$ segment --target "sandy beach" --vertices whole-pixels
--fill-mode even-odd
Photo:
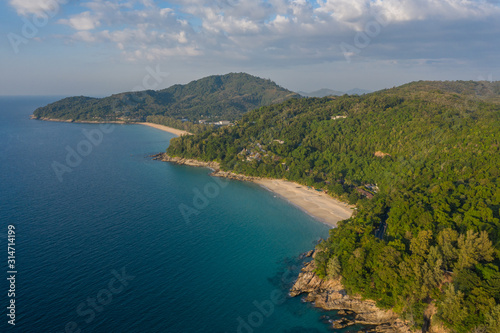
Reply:
[[[248,181],[253,182],[261,186],[278,195],[304,211],[317,220],[335,228],[338,222],[350,218],[352,215],[354,207],[333,198],[327,194],[321,191],[317,191],[304,185],[281,179],[275,179],[256,177],[220,170],[220,165],[216,162],[206,162],[192,159],[188,159],[177,157],[171,157],[165,153],[154,155],[154,159],[177,164],[199,167],[206,167],[214,170],[211,175],[217,177],[222,177],[242,181]]]
[[[153,123],[142,122],[138,123],[134,123],[144,125],[158,129],[164,131],[174,134],[178,136],[188,135],[192,135],[192,133],[182,130],[177,129],[170,127]]]
[[[337,222],[350,218],[353,212],[353,208],[346,204],[336,200],[327,194],[290,181],[275,179],[253,179],[254,182],[281,196],[313,217],[318,220],[333,227],[336,227]]]
[[[301,209],[319,221],[329,225],[335,227],[339,221],[349,218],[353,212],[353,208],[346,204],[334,199],[325,193],[314,190],[302,185],[285,180],[260,178],[234,174],[230,172],[222,172],[218,170],[213,175],[245,181],[252,181],[275,193]],[[185,131],[158,124],[143,122],[131,123],[138,124],[155,128],[178,136],[187,135],[192,135],[192,133]],[[181,161],[172,161],[176,163],[203,167],[204,166],[219,170],[218,165],[212,165],[209,163],[192,160],[187,160],[181,159]],[[43,118],[39,120],[54,121],[67,121],[61,120]],[[94,123],[89,120],[84,123]],[[122,122],[113,122],[117,124]],[[66,122],[72,122],[71,120]]]
[[[47,121],[56,122],[80,123],[97,124],[105,123],[124,124],[137,124],[144,125],[158,129],[167,132],[171,133],[178,136],[187,135],[193,135],[192,133],[185,131],[162,125],[153,123],[141,122],[132,122],[128,123],[124,121],[85,121],[87,120],[82,121],[78,120],[76,121],[71,119],[67,120],[47,118],[42,118],[38,119],[31,115],[30,117],[31,119]]]

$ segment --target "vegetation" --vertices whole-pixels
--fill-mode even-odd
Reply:
[[[211,121],[237,119],[244,113],[259,107],[280,102],[299,95],[280,87],[273,82],[243,73],[233,73],[225,75],[210,76],[184,85],[175,85],[163,90],[156,91],[150,90],[117,94],[105,98],[75,97],[66,98],[35,110],[34,116],[38,118],[46,118],[81,121],[151,121],[156,120],[162,123],[170,123],[171,126],[182,129],[203,119]],[[190,124],[178,126],[176,120],[189,119]],[[196,131],[202,131],[203,127],[195,126]]]
[[[319,245],[316,260],[318,275],[333,277],[341,274],[346,290],[377,301],[379,306],[393,309],[418,327],[424,326],[424,311],[428,308],[438,308],[434,318],[455,332],[468,332],[476,329],[489,332],[499,332],[500,311],[500,122],[499,83],[470,82],[417,82],[367,95],[289,100],[281,104],[263,107],[245,114],[234,126],[209,130],[194,136],[185,136],[173,139],[167,151],[168,155],[219,161],[223,169],[256,176],[284,178],[327,191],[330,195],[357,204],[356,214],[330,231],[330,237]]]

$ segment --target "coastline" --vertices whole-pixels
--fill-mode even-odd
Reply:
[[[354,210],[349,205],[335,199],[323,192],[319,192],[306,186],[293,182],[281,179],[257,179],[252,181],[279,195],[295,206],[296,206],[317,220],[332,227],[336,227],[338,222],[350,218]]]
[[[290,296],[294,297],[304,294],[303,301],[311,302],[313,306],[327,310],[340,310],[339,314],[354,316],[352,320],[340,319],[332,322],[332,328],[339,329],[357,324],[373,326],[373,329],[369,329],[365,332],[394,333],[416,333],[392,311],[377,308],[375,302],[370,300],[365,300],[358,296],[349,296],[343,287],[340,279],[332,280],[322,280],[314,272],[314,261],[306,263],[290,291]],[[248,176],[220,170],[220,165],[216,162],[206,162],[193,159],[187,159],[168,156],[165,152],[151,156],[153,159],[183,165],[210,168],[213,172],[209,175],[243,181],[250,181],[274,193],[305,212],[315,219],[331,227],[336,227],[339,221],[349,218],[354,212],[353,207],[337,200],[325,193],[314,190],[304,185],[281,179],[276,179]],[[153,123],[114,121],[105,122],[101,121],[80,121],[43,118],[39,119],[32,117],[32,119],[60,122],[97,124],[101,123],[134,124],[152,127],[179,136],[193,134],[185,131]]]
[[[138,122],[130,124],[138,124],[147,126],[155,128],[178,136],[189,135],[193,135],[193,133],[188,132],[188,131],[176,129],[171,127],[154,123],[142,122]]]
[[[321,279],[315,272],[315,262],[312,260],[304,265],[298,277],[290,291],[289,296],[294,297],[302,295],[302,300],[310,303],[315,307],[329,311],[336,310],[343,315],[350,315],[350,319],[345,317],[337,320],[332,321],[332,328],[337,329],[341,329],[358,324],[374,327],[364,332],[404,333],[417,333],[416,329],[412,329],[408,322],[404,321],[392,310],[385,310],[377,307],[375,301],[363,298],[358,295],[349,295],[343,286],[340,278],[332,279]],[[314,258],[317,252],[309,253],[305,257],[311,256]]]
[[[331,329],[341,329],[358,324],[368,326],[365,332],[376,333],[417,333],[408,323],[400,318],[394,311],[378,308],[375,301],[363,298],[358,295],[349,295],[342,284],[341,279],[321,279],[315,272],[315,264],[314,260],[305,264],[289,292],[289,296],[294,297],[305,294],[302,298],[303,301],[311,303],[314,307],[329,311],[335,309],[342,318],[331,322]],[[334,199],[325,193],[316,191],[300,184],[280,179],[273,179],[248,176],[220,170],[220,165],[216,162],[206,162],[193,159],[188,159],[177,157],[171,157],[164,152],[151,156],[156,160],[191,166],[211,168],[213,172],[209,175],[243,181],[249,181],[257,184],[278,195],[319,221],[336,228],[336,223],[350,217],[354,210],[346,204]],[[303,256],[313,258],[317,252],[313,250]]]
[[[165,153],[161,153],[156,155],[153,155],[154,159],[181,165],[186,165],[198,167],[205,167],[213,169],[212,176],[222,177],[236,180],[253,182],[278,195],[317,220],[331,227],[336,227],[338,221],[349,219],[354,211],[352,207],[329,196],[328,194],[311,189],[304,185],[281,179],[274,179],[248,176],[220,170],[220,165],[216,162],[205,162],[192,159],[187,159],[169,156]]]
[[[158,124],[154,123],[140,122],[136,122],[114,121],[92,121],[82,120],[84,121],[70,119],[68,120],[48,118],[37,118],[31,115],[30,119],[45,121],[58,122],[73,123],[96,124],[108,123],[117,124],[130,124],[135,125],[133,124],[143,125],[151,127],[173,134],[177,136],[189,135],[193,135],[193,133]]]
[[[83,121],[70,119],[66,120],[62,119],[47,118],[43,117],[41,118],[37,118],[32,115],[31,114],[30,119],[35,120],[47,121],[54,122],[76,123],[93,124],[111,123],[120,124],[128,124],[127,122],[123,121],[99,121],[81,120]]]

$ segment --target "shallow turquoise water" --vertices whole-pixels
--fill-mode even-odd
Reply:
[[[6,249],[7,224],[16,226],[16,330],[24,332],[164,332],[319,332],[330,331],[320,317],[325,314],[296,299],[280,299],[298,273],[297,255],[313,248],[317,239],[328,236],[328,228],[269,192],[254,184],[216,179],[208,175],[209,170],[153,161],[147,156],[164,150],[173,136],[155,129],[137,125],[116,125],[108,129],[92,124],[74,124],[34,121],[28,117],[35,108],[58,98],[10,98],[2,97],[0,101],[0,184],[1,248]],[[13,330],[7,323],[4,309],[4,319],[0,321],[0,332]],[[3,278],[0,294],[5,295],[9,285]],[[6,272],[7,253],[4,249],[2,264],[2,272]],[[83,153],[80,160],[74,156],[66,160],[71,151]],[[2,295],[0,301],[6,306],[9,299]],[[92,143],[83,133],[91,133]]]

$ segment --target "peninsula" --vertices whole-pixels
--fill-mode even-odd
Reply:
[[[274,82],[244,73],[230,73],[223,75],[214,75],[196,80],[184,85],[177,84],[165,89],[156,91],[150,90],[121,93],[102,98],[97,98],[82,96],[68,97],[35,110],[32,117],[36,119],[55,120],[71,122],[143,122],[154,123],[194,133],[200,133],[220,124],[227,124],[232,121],[240,118],[242,114],[257,108],[281,102],[293,98],[298,98],[300,95],[279,86]]]
[[[167,126],[154,123],[142,122],[118,121],[98,121],[76,120],[76,121],[71,119],[67,120],[47,118],[38,118],[32,115],[31,118],[32,119],[44,121],[60,122],[73,123],[99,124],[103,123],[122,124],[128,124],[132,125],[136,124],[141,125],[152,127],[163,131],[168,132],[177,136],[188,135],[193,135],[193,133],[175,128]]]

